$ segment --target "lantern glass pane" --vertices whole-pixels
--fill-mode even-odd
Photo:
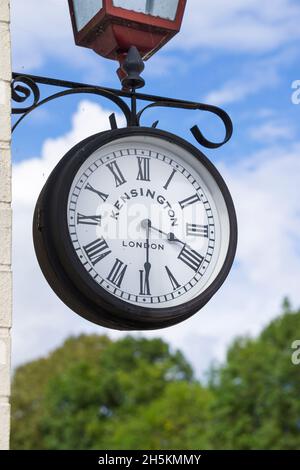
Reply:
[[[103,0],[73,0],[74,10],[77,29],[79,31],[100,11],[103,6]]]
[[[114,6],[123,8],[128,10],[132,10],[141,13],[147,14],[165,19],[174,21],[176,16],[179,0],[113,0],[113,4]]]

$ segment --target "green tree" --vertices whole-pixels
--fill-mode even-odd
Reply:
[[[125,449],[191,449],[210,449],[210,444],[208,440],[210,423],[211,419],[210,408],[213,400],[213,396],[209,389],[204,388],[198,383],[190,383],[185,381],[169,383],[159,398],[154,400],[145,408],[141,408],[127,420],[119,423],[114,432],[114,439],[112,448],[118,448],[122,441]]]
[[[293,313],[289,302],[285,301],[283,305],[283,315],[270,323],[256,339],[244,338],[237,339],[230,348],[227,355],[227,360],[224,366],[211,372],[211,387],[215,397],[212,410],[213,418],[210,437],[215,448],[226,449],[299,449],[300,445],[300,366],[295,366],[291,360],[292,350],[291,345],[295,339],[300,339],[300,311]]]
[[[151,340],[129,337],[116,341],[111,340],[105,336],[83,336],[68,339],[65,343],[46,358],[34,361],[18,368],[14,376],[12,390],[12,447],[16,449],[240,449],[300,449],[300,366],[294,365],[291,360],[293,342],[300,339],[300,311],[293,312],[290,303],[285,299],[282,315],[268,325],[256,339],[246,338],[237,338],[229,348],[224,366],[211,370],[209,383],[205,387],[195,380],[191,367],[180,352],[171,350],[167,344],[159,339]]]
[[[159,339],[148,340],[129,337],[114,342],[103,336],[83,336],[67,340],[64,345],[46,358],[28,364],[17,369],[13,382],[12,406],[13,410],[12,433],[12,447],[20,449],[88,449],[123,448],[166,448],[172,446],[192,448],[198,431],[192,429],[192,422],[199,429],[197,419],[201,420],[201,427],[205,427],[205,423],[208,418],[206,399],[209,395],[209,391],[203,389],[194,381],[192,369],[180,352],[170,350],[167,344]],[[151,439],[155,430],[159,431],[156,437]],[[128,436],[128,429],[132,429],[132,436]],[[176,435],[171,439],[176,428]]]
[[[18,367],[15,372],[12,383],[12,393],[11,402],[12,406],[11,441],[12,448],[19,449],[42,449],[44,445],[44,438],[41,432],[41,425],[47,411],[45,405],[45,395],[51,381],[56,377],[60,377],[73,365],[79,362],[83,359],[87,362],[94,361],[111,343],[107,337],[103,336],[99,337],[93,336],[82,336],[77,339],[71,338],[65,341],[64,345],[45,358],[40,359]]]

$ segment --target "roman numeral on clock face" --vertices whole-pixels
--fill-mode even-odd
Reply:
[[[83,248],[87,256],[90,261],[94,266],[100,261],[104,258],[111,253],[111,251],[108,246],[107,242],[102,237],[97,239],[85,246]]]
[[[176,173],[176,170],[173,170],[166,183],[163,187],[166,191],[167,190],[173,178]]]
[[[98,195],[102,200],[104,203],[107,200],[108,196],[107,194],[103,193],[100,191],[99,191],[92,187],[90,183],[87,183],[85,187],[85,189],[86,189]]]
[[[138,173],[137,180],[144,181],[150,181],[150,158],[141,157],[137,157],[138,161],[138,169],[139,167]]]
[[[178,259],[179,259],[196,272],[200,267],[204,259],[201,255],[196,252],[186,245],[184,245],[184,246],[178,257]]]
[[[120,288],[122,282],[127,268],[128,266],[123,263],[122,261],[117,258],[109,275],[107,279],[119,288]]]
[[[184,200],[179,202],[180,205],[182,209],[183,209],[188,206],[198,202],[201,200],[198,194],[197,193],[185,199]]]
[[[167,272],[168,276],[173,288],[173,290],[178,290],[176,289],[180,288],[180,284],[179,284],[174,276],[168,267],[169,266],[165,266],[165,268]]]
[[[208,225],[203,225],[191,224],[187,223],[186,226],[186,235],[188,236],[192,236],[203,237],[208,238]]]
[[[145,270],[141,270],[139,271],[140,275],[140,295],[151,295],[150,288],[149,275],[149,271]]]
[[[77,224],[91,225],[100,226],[101,224],[101,217],[100,215],[88,216],[83,215],[79,213],[77,215]]]
[[[115,179],[116,188],[127,182],[123,175],[117,163],[115,161],[110,163],[109,163],[106,165],[113,175]]]

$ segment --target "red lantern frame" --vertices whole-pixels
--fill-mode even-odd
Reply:
[[[144,60],[148,59],[158,50],[162,47],[175,35],[179,32],[183,17],[186,4],[186,0],[179,0],[175,19],[171,20],[129,10],[119,7],[113,6],[113,0],[103,0],[103,6],[95,16],[79,31],[77,29],[73,0],[68,0],[72,23],[75,42],[77,45],[93,49],[98,54],[107,58],[122,61],[131,46],[136,46]]]

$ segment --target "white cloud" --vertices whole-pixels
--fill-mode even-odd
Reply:
[[[12,0],[11,5],[11,24],[13,47],[13,54],[14,66],[19,69],[25,68],[31,69],[35,69],[43,65],[46,60],[55,56],[71,60],[70,56],[71,52],[70,46],[72,35],[70,21],[67,15],[67,2],[59,0],[51,0],[46,2],[42,2],[35,0],[28,0],[24,1],[16,0]],[[77,60],[73,56],[72,60]]]
[[[261,142],[269,143],[273,143],[278,140],[290,140],[294,138],[295,134],[295,130],[293,125],[291,125],[276,121],[267,121],[258,126],[252,127],[249,131],[250,137],[254,140]]]
[[[274,69],[266,73],[255,71],[251,71],[247,74],[242,74],[239,78],[230,80],[220,87],[219,89],[212,91],[205,96],[205,101],[216,105],[221,106],[244,100],[248,97],[255,94],[265,88],[272,87],[278,82],[278,73]]]
[[[254,95],[259,92],[265,91],[267,92],[277,87],[281,80],[281,71],[283,67],[289,65],[295,60],[298,55],[298,51],[293,48],[267,58],[252,60],[247,62],[240,68],[238,77],[225,82],[221,87],[208,93],[205,98],[205,101],[220,106],[236,102],[242,101],[249,97]]]
[[[271,0],[267,1],[255,0],[200,0],[188,0],[182,32],[173,43],[174,47],[178,47],[186,49],[201,48],[239,52],[258,53],[270,52],[299,38],[300,6],[296,0]]]
[[[236,334],[256,333],[278,312],[283,295],[289,295],[296,304],[300,302],[299,282],[300,268],[300,251],[298,247],[300,227],[299,178],[300,170],[300,143],[288,149],[273,146],[258,154],[242,158],[232,166],[222,162],[218,165],[232,192],[236,205],[239,223],[239,246],[235,266],[225,284],[205,308],[192,318],[180,325],[165,330],[146,333],[148,337],[161,336],[177,348],[181,348],[196,367],[199,374],[205,370],[212,359],[223,360],[225,348]],[[51,170],[66,151],[81,139],[107,126],[109,111],[84,100],[72,120],[72,128],[67,134],[55,139],[48,139],[43,146],[40,157],[33,158],[14,165],[13,172],[14,227],[13,238],[14,301],[13,362],[17,364],[45,354],[60,343],[68,335],[83,332],[107,333],[116,338],[122,333],[106,330],[90,323],[71,312],[52,292],[41,273],[36,260],[32,244],[31,228],[33,208],[39,192]]]
[[[13,67],[16,72],[30,72],[35,71],[44,66],[48,63],[55,60],[67,65],[71,69],[79,69],[83,74],[84,80],[88,80],[96,77],[98,82],[104,79],[106,74],[105,61],[99,60],[99,58],[95,53],[88,49],[75,46],[68,5],[67,0],[49,0],[45,1],[35,0],[11,0],[11,22]]]
[[[113,112],[104,109],[89,101],[85,100],[80,102],[78,109],[72,118],[72,128],[67,134],[59,138],[46,140],[42,149],[42,157],[33,158],[22,162],[14,166],[14,192],[13,196],[16,207],[23,206],[32,208],[32,204],[36,200],[40,190],[46,181],[48,176],[54,167],[66,152],[77,143],[87,137],[103,130],[110,128],[109,121],[109,115]],[[116,115],[117,121],[120,128],[125,125],[123,117]],[[30,176],[30,185],[25,184],[24,175],[27,171]]]

